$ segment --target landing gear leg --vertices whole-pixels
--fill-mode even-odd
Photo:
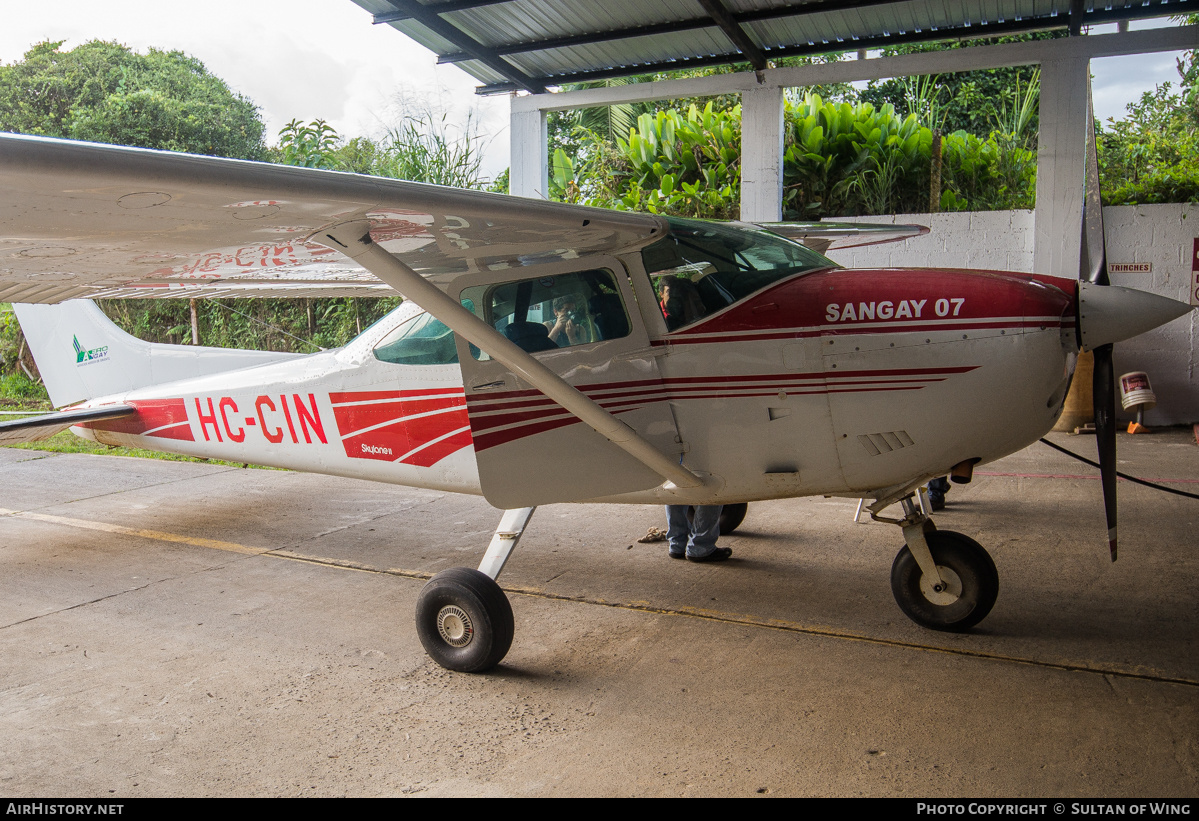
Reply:
[[[497,665],[509,651],[514,633],[514,620],[510,604],[496,580],[528,524],[535,508],[506,510],[478,569],[460,567],[448,569],[433,576],[421,591],[416,608],[417,633],[428,655],[445,668],[461,672],[483,672]]]
[[[884,519],[872,508],[872,518],[902,526],[906,546],[897,554],[891,573],[891,586],[898,606],[910,619],[927,628],[945,631],[964,632],[980,622],[991,610],[997,599],[999,582],[996,568],[990,556],[977,542],[960,533],[937,530],[924,511],[925,505],[916,506],[911,493],[900,500],[906,516],[903,520]]]

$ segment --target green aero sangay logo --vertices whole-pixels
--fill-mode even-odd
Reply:
[[[108,346],[104,346],[96,349],[84,349],[77,338],[73,335],[73,344],[76,354],[76,364],[80,365],[106,357],[108,353]]]

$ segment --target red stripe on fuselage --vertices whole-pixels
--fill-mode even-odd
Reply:
[[[347,457],[371,459],[428,467],[452,453],[472,444],[463,388],[446,388],[437,390],[401,391],[370,391],[330,394],[337,426]]]
[[[944,381],[951,376],[975,370],[976,365],[919,369],[886,369],[804,374],[766,374],[738,376],[686,377],[618,383],[601,383],[579,386],[580,390],[606,409],[618,414],[654,402],[705,399],[729,400],[778,396],[779,392],[794,395],[919,390],[928,385]],[[579,422],[575,417],[548,398],[532,390],[469,398],[470,418],[476,451]],[[505,397],[529,397],[520,401],[505,401]]]
[[[188,421],[185,399],[174,399],[146,400],[134,400],[126,402],[137,409],[137,415],[123,418],[82,424],[80,427],[96,430],[186,441],[194,441],[194,437]]]
[[[695,337],[736,334],[738,339],[781,339],[856,333],[871,334],[1017,327],[1040,327],[1048,317],[1068,326],[1074,323],[1076,281],[998,271],[973,271],[925,269],[829,269],[798,276],[778,283],[695,324],[675,332],[654,344],[693,343]],[[854,306],[847,315],[845,306]]]

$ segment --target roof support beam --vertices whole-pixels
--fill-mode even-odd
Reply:
[[[524,41],[494,46],[496,52],[502,56],[663,34],[717,27],[718,23],[713,16],[704,17],[610,30],[535,41]],[[889,5],[910,0],[813,0],[803,6],[804,14],[839,11]],[[747,23],[794,17],[796,13],[794,7],[776,7],[743,12],[726,11],[727,18],[739,29]],[[468,54],[457,53],[438,56],[438,63],[456,63],[471,59]],[[688,60],[686,65],[700,65],[696,62]],[[731,55],[730,59],[736,60],[737,55]],[[507,0],[492,0],[492,2],[503,2]]]
[[[767,65],[767,59],[761,49],[740,26],[730,13],[721,0],[697,0],[700,4],[756,71],[764,70]]]
[[[784,88],[1034,64],[1072,57],[1094,58],[1199,48],[1199,25],[1087,36],[1047,41],[1032,41],[877,58],[771,69],[763,71],[762,84]],[[731,74],[513,97],[512,111],[542,110],[555,111],[624,103],[743,92],[760,84],[753,71]]]
[[[981,38],[1065,28],[1069,25],[1068,15],[1048,16],[929,31],[912,30],[902,33],[833,41],[819,41],[765,51],[768,58],[824,54],[841,50],[847,51],[910,43],[921,43],[968,38]],[[619,66],[597,70],[537,77],[536,81],[548,86],[595,81],[638,73],[647,73],[740,62],[746,58],[742,54],[730,53],[704,56],[693,59]],[[1118,9],[1087,12],[1080,25],[1089,25],[1122,20],[1129,16]],[[1119,35],[1089,35],[1053,41],[1051,48],[1061,48],[1063,43],[1071,43],[1070,48],[1091,49],[1091,45],[1079,42],[1118,36],[1130,36],[1147,32],[1126,32]],[[1168,6],[1169,10],[1181,13],[1199,9],[1199,0],[1180,0]],[[1020,62],[1035,63],[1042,61],[1038,51],[1045,51],[1046,43],[1006,44],[1012,46],[1032,46],[1035,55]],[[478,87],[477,94],[492,94],[513,89],[505,83]],[[963,70],[950,57],[938,71]],[[1149,51],[1170,50],[1195,47],[1194,41],[1175,45],[1169,49],[1145,49]],[[885,76],[905,76],[922,72],[902,71]],[[1174,32],[1179,29],[1153,29],[1159,33]],[[1134,49],[1116,51],[1120,54],[1139,53]],[[874,78],[862,76],[835,82]],[[748,14],[735,16],[741,23]],[[987,49],[1001,46],[983,46],[974,48]],[[1114,55],[1094,53],[1092,57]],[[925,55],[906,55],[912,57],[920,57]]]
[[[449,41],[464,52],[506,78],[517,87],[533,93],[540,93],[546,90],[545,84],[526,75],[507,62],[491,48],[486,47],[440,16],[439,6],[425,6],[415,0],[386,0],[399,13],[405,14],[439,36]]]
[[[1069,25],[1068,29],[1071,36],[1076,36],[1080,35],[1084,24],[1084,20],[1086,13],[1085,0],[1071,0],[1071,5],[1069,15]]]

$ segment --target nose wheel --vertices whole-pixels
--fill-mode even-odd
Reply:
[[[913,621],[927,628],[944,631],[963,632],[977,624],[989,613],[997,600],[999,581],[994,562],[982,546],[965,535],[951,531],[936,530],[923,534],[940,578],[924,573],[909,548],[905,546],[897,555],[891,570],[891,587],[898,606]]]

